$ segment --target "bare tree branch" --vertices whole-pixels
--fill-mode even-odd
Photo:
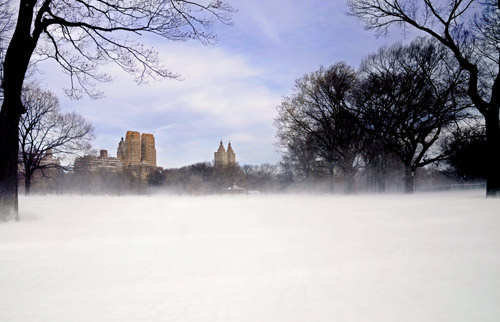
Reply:
[[[34,173],[46,169],[61,169],[62,167],[59,158],[65,155],[76,154],[87,151],[93,138],[93,126],[77,113],[67,113],[63,114],[60,112],[58,99],[50,92],[32,86],[26,88],[23,95],[23,102],[26,108],[26,112],[21,119],[19,130],[20,161],[23,165],[25,180],[26,193],[29,194],[30,189],[31,179]]]

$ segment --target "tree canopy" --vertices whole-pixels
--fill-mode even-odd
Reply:
[[[467,93],[476,108],[484,117],[486,128],[486,139],[489,152],[483,162],[487,170],[487,196],[500,196],[500,134],[499,118],[500,106],[500,1],[496,0],[454,0],[450,1],[428,0],[405,1],[395,0],[348,0],[350,12],[364,22],[366,28],[374,30],[379,34],[386,34],[393,25],[403,29],[412,28],[421,31],[440,42],[451,52],[458,63],[467,73],[468,78]]]
[[[56,96],[49,91],[44,91],[32,85],[23,91],[23,103],[26,109],[26,113],[22,116],[19,128],[20,163],[23,164],[25,179],[25,192],[29,195],[31,179],[36,170],[43,172],[47,169],[61,168],[60,158],[67,156],[85,152],[90,149],[90,142],[94,137],[92,125],[88,122],[80,115],[74,112],[64,113],[60,112],[59,102]],[[53,155],[59,157],[48,161],[47,157]]]

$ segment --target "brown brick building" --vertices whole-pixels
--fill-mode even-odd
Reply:
[[[141,161],[153,166],[156,166],[156,158],[155,139],[153,135],[149,134],[143,133],[141,137]]]
[[[136,165],[143,164],[156,167],[156,157],[155,140],[152,134],[143,133],[142,136],[139,132],[133,131],[127,131],[124,141],[123,136],[119,143],[117,151],[117,156],[124,165]]]

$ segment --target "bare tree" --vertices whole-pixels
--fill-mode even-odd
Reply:
[[[278,127],[278,131],[277,135],[279,142],[278,146],[283,154],[283,158],[282,162],[290,166],[293,174],[294,180],[306,184],[310,183],[324,171],[322,162],[318,158],[318,152],[315,143],[315,138],[302,132],[298,129],[294,131],[287,130],[283,127]]]
[[[277,136],[283,146],[288,148],[288,153],[296,153],[293,149],[299,141],[314,145],[316,161],[321,161],[327,168],[332,181],[331,190],[333,190],[333,180],[335,168],[339,170],[347,181],[346,192],[354,192],[354,176],[359,164],[358,159],[363,132],[358,123],[357,116],[351,112],[350,95],[356,85],[357,80],[355,70],[343,63],[338,63],[328,68],[322,68],[296,81],[296,92],[292,97],[283,99],[282,103],[277,107],[278,115],[275,121],[278,131]]]
[[[29,196],[33,174],[39,170],[44,176],[47,169],[61,169],[61,165],[58,158],[50,158],[54,155],[60,157],[87,151],[90,146],[90,142],[93,138],[93,126],[80,115],[76,113],[61,113],[57,97],[51,92],[32,87],[28,87],[23,92],[23,101],[26,111],[21,118],[19,129],[20,160],[23,164],[25,179],[25,193]]]
[[[392,25],[404,28],[411,27],[426,33],[440,42],[450,50],[458,63],[468,73],[468,94],[477,109],[485,118],[488,153],[487,158],[483,161],[487,170],[487,196],[500,196],[500,129],[499,122],[500,100],[500,2],[496,0],[486,0],[482,1],[472,0],[455,0],[446,2],[427,0],[412,1],[390,0],[348,0],[351,13],[361,19],[365,24],[366,28],[375,30],[380,34],[385,34]]]
[[[413,193],[416,169],[444,159],[445,154],[433,148],[446,131],[452,128],[456,128],[461,121],[469,117],[467,110],[470,106],[465,91],[463,72],[450,58],[447,51],[434,41],[419,38],[408,45],[396,44],[390,47],[381,49],[363,61],[361,72],[365,80],[357,94],[357,106],[366,129],[388,149],[398,156],[405,166],[405,175],[404,186],[407,193]]]
[[[18,126],[21,115],[25,112],[21,99],[21,93],[26,72],[35,51],[39,59],[54,59],[69,76],[72,85],[66,90],[70,96],[77,97],[85,93],[93,97],[98,96],[99,92],[95,90],[94,82],[109,80],[109,75],[99,72],[99,66],[104,63],[113,62],[126,71],[135,75],[138,82],[142,82],[147,77],[157,77],[162,78],[175,76],[161,64],[155,51],[145,47],[134,40],[141,35],[150,34],[171,41],[197,39],[203,43],[209,43],[214,39],[214,35],[206,30],[216,21],[230,24],[230,13],[234,10],[225,2],[220,0],[204,1],[164,0],[131,0],[127,1],[115,0],[19,0],[18,14],[15,28],[5,55],[3,81],[4,98],[0,114],[0,144],[3,156],[0,160],[0,219],[6,220],[13,215],[17,217],[17,167],[18,143]]]
[[[278,167],[275,165],[266,163],[259,165],[245,165],[240,169],[243,171],[245,178],[245,187],[249,190],[259,190],[266,193],[277,189],[277,183]]]

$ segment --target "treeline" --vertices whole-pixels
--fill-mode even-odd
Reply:
[[[59,169],[53,169],[35,172],[32,182],[31,192],[37,194],[52,193],[63,194],[118,195],[164,193],[197,195],[235,193],[266,193],[287,191],[291,183],[280,165],[265,164],[259,165],[241,165],[214,166],[208,162],[202,162],[178,168],[165,169],[159,168],[151,169],[146,175],[136,172],[132,169],[127,168],[122,171],[109,171],[105,170],[89,171],[63,171]],[[23,180],[23,176],[20,172],[20,180]]]
[[[174,193],[199,194],[241,193],[263,193],[285,191],[288,184],[287,179],[279,165],[268,164],[256,165],[246,165],[240,166],[239,164],[214,167],[210,162],[202,162],[175,169],[171,169],[163,170],[161,174],[157,172],[155,177],[150,178],[150,183],[158,189]]]
[[[32,181],[31,192],[37,194],[56,193],[54,194],[121,195],[163,193],[185,195],[230,194],[238,193],[249,194],[286,193],[290,192],[319,194],[328,193],[343,193],[348,191],[365,192],[384,191],[391,192],[404,191],[404,166],[395,158],[387,159],[388,166],[382,181],[380,175],[374,176],[371,168],[360,168],[350,183],[341,172],[335,171],[332,178],[328,168],[320,167],[312,168],[308,176],[294,168],[294,164],[285,160],[277,164],[272,164],[214,167],[210,162],[202,162],[179,168],[165,169],[158,168],[151,172],[146,179],[140,179],[133,173],[125,172],[75,172],[52,169],[36,172]],[[420,190],[437,190],[448,189],[456,184],[483,182],[484,168],[476,167],[478,155],[469,154],[470,149],[481,150],[481,144],[472,144],[469,140],[460,151],[466,155],[459,157],[460,162],[451,167],[451,160],[445,168],[429,167],[416,169],[415,185]],[[20,192],[24,192],[22,184]],[[23,180],[22,173],[19,180]]]
[[[434,39],[418,38],[407,45],[398,43],[389,47],[384,47],[365,58],[357,70],[341,61],[327,68],[323,67],[297,80],[293,94],[284,98],[277,109],[276,121],[278,144],[284,154],[283,163],[289,167],[295,181],[313,182],[330,177],[330,189],[335,190],[335,182],[341,182],[346,193],[352,193],[359,189],[386,192],[388,185],[402,188],[407,194],[415,191],[417,174],[428,177],[429,173],[447,180],[473,180],[485,178],[481,170],[480,156],[485,154],[484,128],[467,94],[467,75],[449,51]],[[471,159],[470,153],[475,153],[477,160]]]
[[[309,173],[306,177],[302,167],[296,167],[295,163],[286,158],[277,164],[245,165],[235,165],[223,167],[215,167],[210,163],[204,162],[174,169],[158,170],[149,177],[148,188],[141,191],[195,195],[245,193],[249,194],[258,193],[262,194],[273,193],[310,193],[315,194],[357,192],[395,192],[404,191],[405,187],[404,177],[405,173],[404,165],[394,156],[384,161],[386,167],[383,176],[379,173],[374,174],[373,167],[360,167],[353,177],[349,180],[339,171],[335,171],[332,177],[329,168],[321,166],[319,161],[314,163],[314,167],[309,167]],[[423,168],[416,169],[414,187],[420,191],[441,190],[449,189],[456,185],[467,187],[472,183],[480,187],[484,182],[484,169],[480,170],[476,167],[477,163],[477,158],[467,154],[458,157],[459,163],[449,159],[444,163]],[[469,147],[473,146],[482,150],[481,144],[476,144],[469,141],[465,149],[460,149],[461,153],[466,153]]]

